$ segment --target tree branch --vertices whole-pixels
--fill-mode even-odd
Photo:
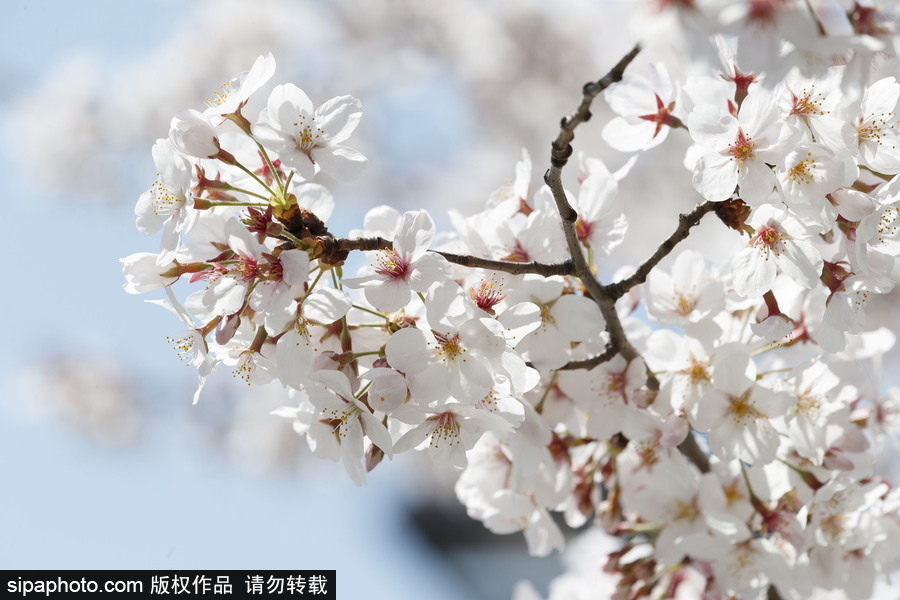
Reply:
[[[673,234],[661,244],[650,258],[637,268],[634,274],[618,282],[603,287],[610,298],[617,299],[621,297],[637,284],[644,283],[651,270],[674,249],[677,244],[687,238],[691,228],[697,225],[705,214],[714,211],[719,203],[707,201],[698,205],[689,213],[679,215],[679,225]]]
[[[467,268],[479,268],[496,271],[501,271],[513,274],[535,274],[543,276],[564,275],[574,275],[574,264],[570,261],[554,264],[540,263],[535,261],[529,262],[514,262],[488,259],[435,250],[428,250],[442,256],[450,262]],[[393,250],[392,242],[380,237],[349,239],[334,238],[334,250],[338,252],[345,252],[355,250],[371,251],[378,250]]]
[[[701,449],[697,443],[691,432],[688,435],[682,443],[677,446],[678,450],[689,460],[703,473],[708,473],[710,469],[709,461],[707,456]]]
[[[598,365],[607,362],[616,356],[619,352],[618,348],[609,343],[601,354],[583,360],[571,361],[560,367],[554,371],[573,370],[584,369],[589,370]]]
[[[640,51],[639,43],[615,65],[608,74],[596,82],[588,82],[583,88],[583,100],[575,112],[562,119],[559,134],[552,144],[551,159],[551,165],[560,169],[564,167],[572,153],[571,141],[574,137],[574,130],[580,123],[588,121],[591,117],[590,106],[595,97],[611,85],[621,80],[626,69]]]
[[[574,130],[581,123],[591,119],[590,107],[593,100],[600,92],[622,79],[625,70],[640,51],[640,45],[636,45],[608,74],[596,82],[590,82],[584,86],[582,101],[575,112],[561,120],[559,134],[551,145],[551,166],[545,174],[544,179],[551,191],[561,217],[568,249],[574,265],[574,275],[580,279],[590,297],[596,302],[604,317],[612,348],[616,350],[629,362],[639,355],[628,340],[615,309],[615,298],[610,297],[593,275],[592,271],[585,258],[575,230],[575,224],[578,215],[569,203],[566,197],[561,178],[562,170],[572,153],[571,142],[574,138]]]
[[[627,337],[615,307],[616,300],[637,283],[645,280],[647,275],[688,233],[701,217],[716,206],[712,203],[701,204],[687,215],[681,215],[679,226],[676,230],[637,271],[633,276],[610,286],[603,286],[598,282],[585,258],[575,227],[578,215],[569,203],[562,184],[562,171],[573,151],[571,145],[576,127],[591,118],[590,107],[593,99],[603,90],[622,79],[624,71],[640,51],[640,46],[636,45],[607,75],[598,81],[586,84],[583,89],[582,101],[575,113],[563,118],[560,125],[560,133],[551,145],[551,167],[545,173],[544,180],[550,189],[562,220],[565,237],[574,268],[574,275],[580,279],[587,293],[599,307],[606,322],[606,329],[610,336],[609,346],[600,355],[581,361],[570,362],[562,369],[591,368],[620,354],[628,363],[640,356]],[[690,433],[677,449],[702,472],[709,472],[709,461]],[[660,387],[657,378],[648,370],[647,387],[653,391]]]

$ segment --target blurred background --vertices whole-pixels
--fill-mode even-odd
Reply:
[[[435,472],[429,463],[407,453],[377,467],[364,488],[354,486],[339,465],[317,461],[287,423],[268,414],[289,401],[280,386],[248,388],[223,368],[212,375],[197,406],[190,405],[197,373],[181,363],[165,339],[178,333],[181,323],[143,298],[124,294],[119,257],[158,249],[158,239],[141,236],[134,228],[134,203],[156,178],[150,149],[178,110],[197,107],[224,82],[252,65],[257,56],[272,51],[279,66],[270,85],[291,81],[306,91],[316,105],[337,94],[360,97],[365,113],[350,143],[370,158],[364,177],[348,185],[326,181],[338,204],[328,227],[340,236],[361,225],[364,214],[377,204],[430,209],[441,230],[448,230],[447,207],[469,212],[482,207],[489,194],[511,178],[523,147],[534,159],[533,187],[538,185],[560,117],[576,107],[583,83],[601,77],[646,31],[636,6],[661,3],[619,0],[503,1],[327,0],[55,1],[6,0],[0,30],[0,166],[5,227],[0,241],[7,266],[2,298],[6,342],[0,346],[0,528],[0,569],[337,569],[340,598],[459,598],[509,598],[515,581],[528,577],[545,596],[548,581],[562,570],[557,557],[530,559],[521,536],[492,536],[467,518],[451,490],[456,474]],[[628,209],[632,230],[640,231],[612,256],[606,274],[642,258],[647,239],[662,239],[698,200],[679,162],[688,140],[679,137],[643,155],[621,193],[638,201]],[[628,158],[601,145],[605,106],[597,104],[594,121],[579,129],[578,148],[605,159],[613,171]],[[645,71],[646,53],[632,67]]]

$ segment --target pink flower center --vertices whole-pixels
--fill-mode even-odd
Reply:
[[[589,239],[592,232],[592,223],[588,221],[581,215],[579,215],[575,224],[575,229],[578,240],[588,249],[590,246]]]
[[[501,293],[502,284],[497,284],[492,275],[489,279],[481,281],[477,289],[470,287],[469,292],[470,297],[476,304],[479,308],[493,314],[493,307],[505,298],[505,295]]]
[[[753,156],[753,150],[755,146],[751,136],[745,134],[742,129],[739,128],[736,140],[728,148],[728,152],[733,158],[729,160],[736,159],[739,164]]]
[[[749,5],[747,15],[747,22],[756,22],[759,27],[767,27],[773,25],[775,20],[775,15],[780,6],[784,4],[784,0],[752,0]]]
[[[628,403],[626,395],[626,376],[624,372],[610,372],[606,371],[601,375],[599,383],[600,388],[599,390],[601,397],[605,397],[606,401],[604,404],[607,405],[617,397],[621,398],[623,402]]]
[[[689,367],[680,371],[683,374],[688,376],[692,385],[696,385],[710,382],[711,377],[707,368],[709,364],[693,359],[692,359]]]
[[[857,125],[857,129],[860,140],[872,140],[878,144],[883,145],[882,139],[884,136],[882,132],[885,129],[893,129],[894,125],[889,123],[896,114],[891,112],[889,113],[882,113],[879,115],[872,114],[865,118],[861,117]]]
[[[236,276],[243,281],[249,281],[257,277],[259,270],[259,265],[255,259],[248,257],[242,257],[240,262],[236,269]]]
[[[459,425],[456,419],[457,415],[451,411],[446,411],[434,416],[428,418],[434,422],[430,444],[431,448],[439,448],[442,444],[452,446],[456,445],[460,443],[459,434]]]
[[[794,115],[807,116],[811,115],[820,116],[829,112],[822,109],[822,104],[825,96],[821,93],[814,93],[815,84],[812,84],[809,89],[804,89],[799,96],[792,94],[793,100],[792,108],[789,114]]]
[[[445,364],[448,360],[452,361],[461,355],[466,354],[466,349],[461,347],[459,343],[459,334],[457,333],[452,336],[449,334],[443,335],[433,330],[431,330],[438,344],[437,349],[438,356]]]
[[[657,93],[655,96],[657,107],[657,112],[652,114],[642,115],[638,118],[655,123],[656,125],[653,137],[654,138],[659,134],[663,126],[676,127],[682,123],[674,116],[671,113],[675,106],[674,100],[666,106]]]
[[[875,36],[882,35],[890,33],[890,29],[885,25],[888,21],[888,17],[877,8],[862,6],[856,1],[852,10],[849,16],[855,31],[860,34]]]
[[[393,250],[384,251],[379,255],[378,264],[375,268],[376,272],[394,279],[405,279],[409,272],[409,263],[401,257]]]
[[[729,413],[734,423],[745,425],[748,423],[764,416],[755,409],[754,404],[750,399],[750,392],[749,390],[740,396],[732,396],[730,400]]]
[[[811,184],[814,180],[813,170],[816,168],[816,163],[810,151],[808,152],[807,157],[792,167],[788,173],[789,178],[796,183],[801,184]]]
[[[514,246],[514,247],[508,255],[502,259],[509,262],[528,262],[531,260],[528,253],[517,239]]]
[[[277,258],[268,254],[263,255],[268,261],[267,263],[258,266],[258,277],[262,280],[272,282],[283,281],[283,267],[281,261]]]
[[[764,254],[771,252],[777,255],[783,250],[784,244],[783,240],[784,234],[776,226],[770,225],[763,225],[751,239],[748,244],[757,247]]]

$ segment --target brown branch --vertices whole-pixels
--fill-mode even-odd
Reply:
[[[564,275],[570,275],[574,273],[574,264],[570,261],[554,264],[540,263],[535,261],[529,262],[513,262],[488,259],[435,250],[428,250],[442,256],[450,262],[465,267],[507,272],[513,274],[535,274],[543,276]],[[334,240],[335,250],[342,252],[357,250],[369,251],[378,250],[389,250],[393,249],[392,242],[380,237],[371,238],[345,239],[338,238]]]
[[[679,215],[679,225],[673,234],[661,244],[650,258],[637,268],[634,274],[618,282],[604,286],[606,293],[615,300],[621,297],[637,284],[644,283],[651,270],[673,250],[676,245],[688,237],[691,228],[697,225],[705,214],[714,211],[719,203],[707,201],[698,205],[689,213]]]
[[[691,432],[688,435],[682,443],[677,446],[678,450],[689,460],[703,473],[708,473],[710,469],[709,461],[707,456],[701,449],[697,443]]]
[[[571,361],[553,371],[574,370],[585,369],[589,370],[598,365],[607,362],[616,356],[620,351],[610,343],[601,354],[583,360]]]
[[[578,214],[569,203],[562,184],[562,171],[573,151],[571,144],[576,126],[591,118],[590,106],[594,98],[602,91],[622,78],[625,70],[641,49],[638,44],[601,80],[584,85],[582,101],[575,113],[563,118],[560,125],[560,133],[551,145],[551,167],[545,173],[544,180],[550,189],[562,220],[565,237],[574,268],[574,275],[580,279],[587,293],[599,307],[606,322],[606,329],[610,336],[610,342],[602,354],[584,361],[574,361],[565,365],[562,369],[591,368],[620,354],[628,363],[640,356],[627,337],[615,307],[616,300],[639,281],[644,281],[649,271],[681,241],[704,214],[715,208],[712,203],[703,204],[687,215],[680,216],[679,227],[638,270],[634,276],[610,286],[602,286],[595,277],[584,255],[574,227]],[[702,472],[709,472],[709,461],[690,433],[677,449]],[[659,380],[648,370],[647,387],[652,390],[659,390]]]
[[[580,123],[588,121],[591,117],[590,106],[595,97],[611,85],[621,80],[626,69],[640,51],[639,43],[615,65],[608,74],[596,82],[588,82],[583,88],[583,100],[575,112],[562,119],[559,134],[552,144],[551,159],[552,166],[560,168],[564,167],[573,151],[571,145],[574,135],[574,130]]]
[[[590,297],[597,303],[606,322],[606,327],[610,337],[610,343],[628,362],[639,356],[627,338],[615,309],[615,299],[609,296],[593,275],[592,271],[586,260],[575,230],[575,224],[578,215],[569,203],[566,197],[561,178],[562,170],[572,153],[571,142],[574,138],[574,130],[581,123],[591,119],[590,107],[593,100],[599,93],[614,83],[621,80],[625,70],[640,51],[640,46],[636,45],[608,74],[596,82],[590,82],[584,86],[582,101],[575,112],[561,120],[559,134],[551,145],[551,166],[545,174],[544,179],[551,191],[561,217],[568,249],[574,265],[574,275],[580,279]]]
[[[485,259],[467,255],[460,255],[442,251],[430,250],[446,258],[450,262],[461,266],[473,268],[480,268],[497,271],[502,271],[513,274],[527,274],[531,273],[544,276],[563,275],[570,275],[574,273],[574,264],[570,261],[553,264],[540,263],[536,261],[528,262],[515,262]]]

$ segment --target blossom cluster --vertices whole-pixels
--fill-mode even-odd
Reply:
[[[513,179],[489,196],[480,214],[449,213],[455,232],[438,238],[434,221],[425,210],[371,209],[360,230],[339,238],[325,225],[336,205],[320,174],[344,181],[358,175],[367,158],[346,144],[362,116],[359,99],[342,95],[317,106],[292,83],[275,86],[255,119],[242,114],[249,99],[266,85],[276,69],[271,54],[223,86],[202,111],[186,109],[172,119],[169,134],[152,147],[158,178],[136,203],[137,229],[148,235],[162,232],[160,250],[122,258],[129,294],[164,289],[168,300],[156,301],[181,319],[186,330],[171,343],[200,373],[195,403],[210,372],[224,365],[249,384],[281,382],[293,404],[275,411],[306,439],[315,456],[339,461],[357,484],[387,456],[418,449],[438,464],[462,470],[455,491],[470,515],[496,534],[523,532],[531,553],[542,556],[564,546],[555,511],[573,528],[593,522],[621,541],[606,563],[624,597],[676,597],[676,593],[753,599],[770,588],[789,598],[806,598],[816,589],[845,589],[853,597],[868,597],[876,579],[900,568],[900,551],[890,540],[900,532],[900,492],[876,474],[872,449],[880,439],[894,440],[900,406],[900,390],[881,391],[873,365],[894,343],[893,333],[864,326],[867,303],[900,282],[900,129],[896,115],[900,86],[893,76],[856,86],[848,63],[817,70],[788,69],[782,77],[746,68],[728,41],[716,37],[721,65],[680,82],[670,79],[665,64],[651,64],[649,77],[627,71],[604,94],[617,116],[603,130],[604,140],[623,152],[639,152],[663,143],[670,129],[685,129],[692,142],[683,160],[702,203],[684,218],[675,235],[639,267],[624,267],[606,287],[595,278],[599,261],[622,243],[630,229],[619,187],[633,163],[613,173],[601,160],[580,155],[570,190],[552,177],[566,164],[557,160],[540,188],[532,190],[532,161],[524,150]],[[734,231],[733,246],[714,259],[676,245],[706,213]],[[349,252],[364,252],[370,263],[352,277],[342,272]],[[200,283],[181,303],[174,290]],[[675,249],[668,271],[659,262]]]

